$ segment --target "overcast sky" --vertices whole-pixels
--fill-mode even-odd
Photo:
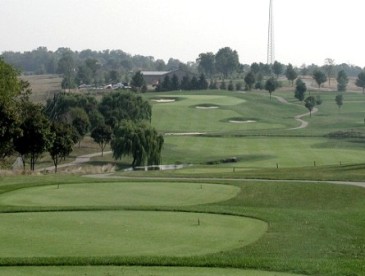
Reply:
[[[42,45],[53,51],[60,47],[68,47],[74,50],[93,49],[91,50],[120,49],[132,55],[138,54],[168,60],[171,56],[184,62],[193,61],[203,52],[217,52],[220,48],[228,46],[238,52],[241,63],[266,62],[269,0],[103,0],[0,0],[0,53],[4,51],[30,51]],[[365,0],[274,0],[274,17],[275,59],[285,64],[291,63],[297,66],[314,63],[322,66],[326,58],[333,58],[336,64],[347,63],[365,67],[365,40],[363,28],[364,24]]]

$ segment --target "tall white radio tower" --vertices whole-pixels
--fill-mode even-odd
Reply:
[[[273,19],[273,0],[270,0],[269,13],[268,35],[267,54],[267,64],[273,64],[275,60],[274,49],[274,38]]]

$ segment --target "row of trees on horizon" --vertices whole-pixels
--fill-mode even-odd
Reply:
[[[184,63],[177,59],[171,58],[166,62],[161,59],[156,59],[151,56],[131,55],[121,50],[113,50],[95,51],[88,49],[80,51],[73,51],[68,48],[60,48],[55,51],[51,51],[44,47],[40,47],[34,50],[25,52],[17,52],[7,51],[2,53],[1,56],[4,60],[25,74],[58,74],[69,75],[65,81],[65,86],[76,86],[82,84],[91,84],[96,86],[105,84],[123,82],[129,82],[133,74],[138,70],[145,71],[171,71],[177,69],[181,69],[196,75],[203,73],[208,79],[217,78],[231,78],[242,77],[250,71],[256,74],[259,72],[262,76],[279,75],[286,71],[287,66],[277,61],[271,65],[262,63],[242,64],[239,61],[239,56],[237,52],[229,47],[220,48],[216,53],[210,52],[200,53],[195,61]],[[323,65],[303,65],[300,67],[293,67],[297,74],[304,76],[312,75],[314,71],[321,70],[325,72],[328,78],[335,78],[338,72],[343,71],[350,77],[355,77],[362,71],[361,67],[348,64],[335,64],[334,59],[326,58]]]

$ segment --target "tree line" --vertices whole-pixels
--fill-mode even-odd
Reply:
[[[139,96],[128,92],[113,92],[103,96],[99,103],[94,97],[67,93],[58,93],[44,105],[34,103],[29,100],[31,89],[28,83],[18,78],[19,72],[11,66],[0,59],[0,163],[4,163],[7,157],[16,155],[21,156],[25,170],[25,164],[29,163],[31,170],[35,170],[36,163],[45,152],[49,153],[57,172],[57,167],[60,161],[66,158],[88,132],[103,152],[107,143],[111,144],[114,158],[119,159],[125,156],[133,156],[132,166],[155,165],[161,161],[161,152],[164,140],[162,136],[150,125],[152,110],[150,104]]]
[[[215,53],[212,52],[200,53],[195,61],[184,63],[177,59],[171,58],[166,62],[161,59],[156,59],[151,56],[131,55],[121,50],[111,50],[95,51],[88,49],[80,51],[73,51],[68,48],[59,48],[55,51],[51,51],[44,47],[38,47],[37,49],[25,52],[19,52],[5,51],[1,55],[5,61],[26,74],[61,74],[64,76],[63,85],[63,89],[72,88],[82,84],[96,86],[112,83],[118,83],[120,82],[129,83],[132,77],[131,72],[142,71],[171,71],[176,69],[180,69],[197,75],[203,73],[207,79],[225,79],[241,77],[251,71],[259,78],[274,75],[280,75],[287,70],[287,66],[278,62],[273,64],[253,63],[250,65],[240,63],[238,52],[228,47],[224,47],[220,49]],[[303,65],[293,68],[298,75],[307,76],[313,75],[315,71],[323,71],[326,75],[329,82],[334,78],[338,72],[343,71],[350,77],[356,77],[363,69],[354,65],[344,63],[340,64],[335,64],[334,60],[330,58],[326,58],[323,65]]]

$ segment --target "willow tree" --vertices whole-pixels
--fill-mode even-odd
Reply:
[[[157,131],[148,124],[143,122],[135,123],[131,121],[123,121],[119,127],[119,128],[114,131],[114,136],[111,142],[111,146],[113,153],[113,157],[116,159],[120,159],[125,156],[131,156],[133,160],[132,163],[132,167],[151,165],[159,165],[161,161],[161,153],[164,141],[163,136],[157,133]]]

